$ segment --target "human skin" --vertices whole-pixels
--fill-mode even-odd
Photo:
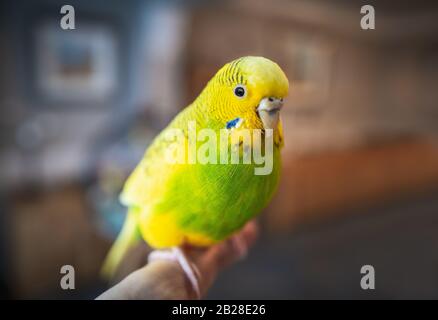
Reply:
[[[168,260],[155,260],[136,270],[96,298],[98,300],[125,300],[148,299],[196,299],[196,296],[186,276],[177,262]],[[199,271],[200,275],[199,283],[201,292],[201,297],[204,297],[214,282],[219,272],[228,266],[243,258],[248,250],[256,240],[258,231],[256,223],[251,221],[237,234],[226,240],[209,248],[203,249],[191,247],[184,247],[183,249],[188,259],[196,266]],[[241,244],[240,248],[236,245],[236,239]]]

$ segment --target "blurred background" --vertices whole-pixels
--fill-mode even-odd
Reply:
[[[209,294],[209,298],[285,299],[294,298],[438,298],[438,25],[438,2],[428,1],[297,0],[171,1],[75,0],[76,30],[61,30],[60,25],[62,1],[49,0],[29,1],[1,1],[0,33],[0,295],[5,298],[94,298],[105,289],[97,275],[102,261],[124,218],[125,210],[118,202],[117,196],[127,176],[139,160],[153,137],[185,106],[195,98],[211,76],[226,62],[245,55],[262,55],[279,63],[291,82],[291,91],[282,115],[285,129],[284,169],[278,194],[259,219],[262,232],[258,242],[247,258],[222,274]],[[59,286],[61,265],[72,264],[76,271],[76,290],[64,291]],[[360,267],[367,264],[374,265],[376,272],[376,290],[363,291],[360,286]],[[376,12],[376,30],[362,30],[360,9],[363,4],[373,4]]]

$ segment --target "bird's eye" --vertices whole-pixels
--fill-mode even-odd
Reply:
[[[242,98],[246,95],[246,90],[245,86],[241,85],[237,85],[234,89],[234,93],[237,97]]]

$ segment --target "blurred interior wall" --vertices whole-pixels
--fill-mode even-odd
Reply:
[[[184,8],[176,9],[172,4],[146,1],[111,1],[110,5],[105,1],[80,1],[76,2],[77,29],[68,31],[62,30],[59,26],[61,1],[45,0],[35,2],[18,0],[4,5],[1,21],[0,41],[2,49],[0,53],[1,74],[0,85],[0,103],[3,116],[0,120],[1,139],[0,166],[1,189],[9,190],[31,184],[55,185],[60,182],[74,181],[87,175],[95,167],[95,159],[101,152],[102,140],[120,127],[127,125],[146,109],[159,123],[167,123],[180,108],[182,92],[181,79],[186,17]],[[54,99],[40,90],[40,83],[50,71],[41,66],[38,55],[46,56],[65,53],[57,50],[59,43],[71,48],[81,38],[86,55],[94,43],[105,40],[109,45],[106,49],[91,55],[91,68],[97,65],[94,60],[107,60],[114,71],[114,87],[106,94],[96,95],[96,90],[91,87],[85,88],[85,94],[74,94],[69,98],[69,92],[56,92],[58,97]],[[48,37],[58,37],[39,52],[38,40],[46,30],[40,26],[50,26]],[[71,53],[71,59],[79,55]],[[105,78],[111,75],[101,74]]]
[[[413,10],[414,4],[402,10],[387,3],[377,6],[377,30],[364,31],[360,29],[360,6],[357,2],[337,1],[330,3],[323,1],[256,1],[238,0],[223,6],[201,8],[193,14],[190,42],[189,80],[191,93],[193,98],[206,81],[222,63],[244,55],[261,55],[271,58],[283,67],[292,85],[283,116],[286,135],[286,150],[295,153],[310,153],[352,147],[412,135],[436,135],[438,112],[435,106],[438,96],[437,91],[432,88],[438,79],[438,44],[437,11],[431,11],[426,7]]]
[[[424,5],[403,1],[395,5],[389,1],[376,2],[376,30],[365,31],[360,28],[360,3],[356,1],[259,1],[239,0],[215,6],[202,7],[192,12],[187,79],[189,96],[188,101],[195,97],[207,81],[223,63],[245,55],[263,55],[279,63],[290,80],[291,87],[282,114],[285,136],[282,183],[266,218],[274,230],[288,230],[300,222],[315,221],[329,217],[331,212],[349,212],[355,208],[411,196],[435,188],[438,183],[437,107],[438,93],[433,87],[438,80],[438,8],[432,4]]]
[[[106,206],[105,200],[88,194],[90,185],[97,184],[102,157],[115,169],[120,158],[123,162],[123,168],[137,163],[148,143],[147,129],[152,136],[180,110],[184,86],[180,83],[184,54],[186,11],[184,7],[177,8],[170,2],[146,1],[75,1],[76,30],[64,31],[59,27],[60,9],[64,2],[56,0],[1,2],[0,21],[0,103],[2,115],[0,119],[0,249],[0,295],[24,298],[55,295],[59,297],[59,268],[68,262],[76,266],[79,287],[85,288],[96,283],[101,262],[112,240],[104,237],[102,222],[92,204]],[[98,90],[92,79],[108,77],[114,85],[108,90]],[[139,127],[143,129],[138,140],[140,152],[133,161],[130,146],[136,143],[133,131]],[[124,209],[115,205],[114,211],[123,219]],[[70,82],[81,89],[75,92],[69,89]],[[44,45],[39,44],[39,39],[49,40]],[[55,81],[46,75],[55,76]]]

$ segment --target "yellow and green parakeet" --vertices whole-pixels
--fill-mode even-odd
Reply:
[[[268,204],[277,186],[280,172],[280,150],[283,144],[282,130],[279,112],[289,88],[288,80],[281,68],[274,62],[263,57],[246,56],[235,60],[223,66],[209,82],[195,101],[180,112],[168,126],[154,140],[145,153],[143,158],[127,180],[120,197],[122,203],[128,207],[128,212],[122,231],[111,249],[103,266],[103,273],[109,276],[113,274],[127,249],[142,238],[152,247],[157,249],[177,247],[186,244],[197,246],[208,246],[226,238],[238,230]],[[268,174],[255,175],[254,168],[259,165],[255,163],[204,163],[171,163],[165,159],[171,143],[166,134],[174,129],[179,129],[183,134],[176,148],[189,149],[189,123],[195,124],[196,132],[208,128],[219,135],[219,131],[226,130],[235,135],[241,131],[259,129],[264,136],[268,128],[272,135],[273,155],[272,171]],[[241,140],[230,139],[225,144],[215,143],[218,154],[231,150],[233,141],[238,141],[241,154],[246,149]],[[258,142],[264,145],[264,138]],[[199,140],[197,146],[203,143]]]

